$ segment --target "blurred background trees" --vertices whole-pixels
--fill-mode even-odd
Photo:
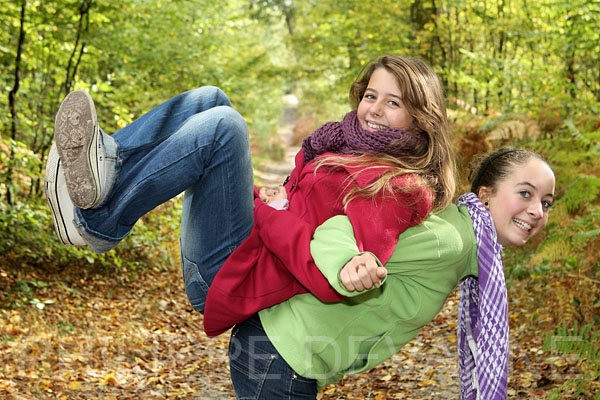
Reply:
[[[581,326],[599,323],[600,307],[598,288],[600,215],[599,200],[600,177],[600,0],[543,1],[519,0],[389,0],[370,1],[264,0],[9,0],[0,3],[0,84],[3,88],[0,105],[0,261],[6,268],[27,264],[42,268],[98,263],[112,269],[174,264],[173,252],[155,243],[176,243],[179,200],[174,200],[138,223],[135,234],[116,250],[104,255],[58,245],[43,195],[43,166],[53,138],[54,117],[61,100],[70,90],[85,89],[93,95],[103,130],[111,134],[177,93],[207,84],[222,87],[248,122],[255,164],[281,156],[284,145],[276,132],[283,112],[282,95],[293,94],[300,100],[298,112],[305,134],[325,121],[339,120],[348,109],[348,87],[368,60],[388,52],[421,57],[434,67],[443,81],[462,168],[474,153],[505,144],[530,148],[546,156],[557,174],[557,201],[545,236],[527,246],[525,256],[507,252],[507,275],[513,295],[539,293],[539,304],[551,282],[574,282],[551,287],[562,292],[560,306],[540,312],[533,307],[521,314],[541,329],[551,329],[559,321],[576,321]]]

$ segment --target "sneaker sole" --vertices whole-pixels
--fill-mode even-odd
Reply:
[[[54,133],[58,152],[64,171],[67,188],[73,204],[80,208],[85,209],[91,208],[98,203],[100,195],[100,179],[98,169],[97,150],[99,133],[96,112],[92,98],[87,92],[79,90],[68,94],[62,103],[56,116]]]
[[[61,243],[65,245],[72,245],[76,244],[71,238],[68,233],[67,224],[71,222],[73,215],[73,210],[65,210],[60,207],[59,200],[57,196],[58,190],[58,182],[60,166],[60,159],[57,160],[58,156],[56,152],[51,152],[46,164],[45,177],[45,189],[47,201],[53,217],[55,230]]]

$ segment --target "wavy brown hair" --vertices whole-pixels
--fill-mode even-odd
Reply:
[[[350,164],[366,167],[384,165],[391,169],[366,188],[354,187],[344,198],[345,205],[357,196],[371,197],[383,190],[392,195],[399,192],[411,193],[423,185],[429,188],[432,195],[434,210],[441,210],[451,202],[456,190],[455,157],[451,142],[446,112],[445,100],[439,78],[433,69],[420,59],[393,55],[387,55],[374,60],[365,66],[350,88],[350,101],[355,110],[363,97],[373,73],[380,68],[384,68],[393,75],[396,79],[404,105],[414,120],[414,131],[423,135],[428,145],[415,150],[413,155],[399,158],[384,154],[367,154],[345,157],[335,155],[322,157],[317,160],[317,166],[342,167]],[[392,180],[412,173],[414,185],[394,185]]]

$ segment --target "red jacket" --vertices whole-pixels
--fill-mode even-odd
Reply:
[[[393,197],[380,194],[375,200],[359,197],[352,200],[344,213],[342,199],[347,190],[356,185],[364,187],[386,171],[386,167],[370,169],[357,174],[362,168],[349,167],[335,173],[325,167],[319,169],[316,174],[313,161],[304,166],[302,150],[296,156],[296,165],[285,185],[289,202],[289,210],[277,210],[265,204],[256,195],[254,214],[254,225],[248,238],[231,254],[217,274],[209,290],[205,306],[204,327],[207,336],[217,336],[236,324],[247,319],[260,310],[282,302],[297,294],[310,292],[326,303],[345,299],[333,289],[314,263],[309,246],[315,229],[326,220],[336,215],[346,214],[352,223],[360,252],[369,250],[385,263],[393,253],[399,234],[408,228],[422,222],[432,208],[431,192],[421,189],[410,194]],[[399,183],[410,180],[410,175],[399,178]]]

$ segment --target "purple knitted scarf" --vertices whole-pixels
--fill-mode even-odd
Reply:
[[[419,154],[417,149],[427,147],[427,141],[424,135],[391,128],[373,132],[367,131],[362,129],[358,120],[356,109],[346,114],[341,122],[327,122],[303,140],[302,147],[305,164],[321,154],[328,152],[343,154],[362,153],[386,154],[397,157]]]
[[[468,276],[460,285],[460,295],[458,315],[458,337],[459,369],[461,400],[505,400],[507,396],[508,364],[509,358],[509,329],[507,292],[501,255],[502,247],[497,241],[497,235],[491,215],[474,193],[468,193],[461,196],[457,202],[457,206],[466,205],[473,223],[473,227],[478,246],[478,279]]]

